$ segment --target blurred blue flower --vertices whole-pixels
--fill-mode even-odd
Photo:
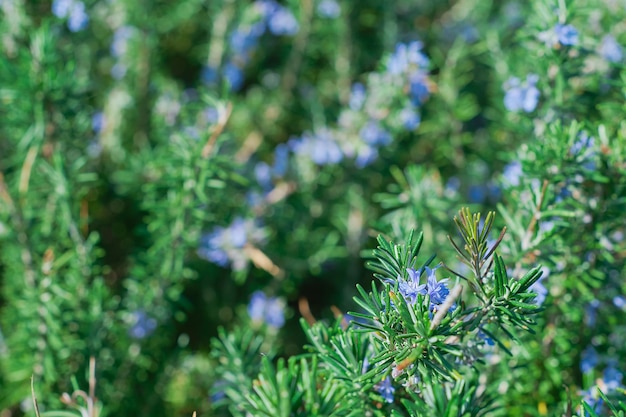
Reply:
[[[494,340],[485,333],[484,333],[482,329],[479,329],[477,333],[478,338],[482,341],[487,345],[490,346],[494,346],[495,344]]]
[[[613,301],[613,304],[618,308],[624,310],[626,309],[626,299],[624,296],[618,295],[620,296],[615,296],[612,301]]]
[[[340,15],[341,11],[340,5],[338,4],[336,0],[323,0],[318,4],[317,11],[320,17],[333,19],[338,17]]]
[[[603,37],[603,38],[599,47],[598,54],[606,60],[613,63],[621,62],[623,59],[623,49],[621,46],[612,35],[607,35]]]
[[[200,240],[197,252],[199,257],[223,267],[227,267],[231,263],[234,270],[242,270],[246,265],[248,258],[242,250],[247,243],[256,244],[263,242],[265,238],[265,231],[257,226],[253,220],[249,219],[245,220],[237,216],[227,228],[217,226],[210,232],[203,235]]]
[[[244,80],[244,75],[242,69],[240,68],[232,62],[228,62],[224,67],[223,74],[225,78],[229,84],[232,91],[238,91],[242,87]]]
[[[580,368],[583,373],[587,373],[592,372],[595,367],[598,363],[599,358],[596,351],[592,345],[588,345],[582,353],[581,356]]]
[[[257,45],[259,38],[265,31],[265,24],[262,22],[258,22],[248,26],[241,26],[233,31],[230,36],[230,44],[232,52],[243,60],[247,60],[250,53]]]
[[[425,72],[421,71],[415,71],[409,75],[409,96],[413,105],[418,107],[422,105],[429,97],[430,93],[427,82],[427,77]]]
[[[623,377],[622,373],[615,367],[615,361],[611,361],[605,369],[603,373],[603,380],[605,384],[608,391],[613,391],[622,386],[621,384]]]
[[[521,177],[523,176],[523,172],[521,163],[519,161],[515,161],[508,164],[504,167],[503,174],[503,179],[502,181],[505,188],[515,187],[519,186]]]
[[[423,44],[418,41],[413,41],[408,44],[400,43],[396,45],[395,51],[389,58],[387,62],[387,70],[390,74],[395,75],[403,74],[407,75],[414,72],[418,69],[425,69],[429,64],[429,60],[421,51]]]
[[[300,138],[293,138],[289,140],[288,145],[293,152],[300,155],[307,155],[316,165],[325,165],[338,163],[343,159],[344,155],[341,149],[335,140],[331,131],[326,129],[321,129],[314,135],[309,132],[305,132]]]
[[[119,58],[127,54],[128,47],[128,41],[132,36],[135,30],[132,26],[122,26],[115,30],[110,48],[111,55],[114,57]]]
[[[578,44],[578,38],[579,34],[577,29],[571,25],[564,25],[559,23],[555,25],[554,30],[558,41],[561,45],[568,46],[574,46]]]
[[[410,106],[406,106],[400,113],[400,119],[402,124],[407,130],[411,131],[416,129],[420,124],[421,120],[420,115],[416,112],[414,108]]]
[[[279,329],[285,324],[284,311],[284,303],[279,298],[273,297],[267,297],[263,291],[257,291],[252,294],[251,300],[248,306],[248,313],[253,321],[266,323],[268,326]]]
[[[95,133],[100,133],[103,128],[105,125],[105,120],[104,113],[102,112],[96,112],[92,117],[92,128]]]
[[[147,315],[145,311],[141,310],[138,310],[132,313],[133,318],[133,323],[129,331],[129,335],[133,338],[138,339],[142,339],[148,336],[153,333],[157,326],[157,321],[153,318]]]
[[[217,69],[213,67],[207,66],[205,66],[202,70],[201,77],[202,81],[206,84],[210,84],[209,85],[217,83],[219,75],[219,73]]]
[[[67,24],[70,31],[77,32],[85,28],[90,20],[85,10],[85,4],[78,0],[54,0],[52,4],[52,13],[57,17],[62,19],[66,18],[68,19]]]
[[[602,412],[603,404],[603,399],[597,395],[597,387],[593,386],[587,390],[582,392],[582,398],[592,409],[597,415]],[[585,412],[585,417],[592,416],[586,410]]]
[[[522,110],[528,113],[534,111],[538,103],[540,93],[536,86],[538,80],[538,76],[534,74],[528,74],[525,84],[520,82],[519,78],[512,77],[505,83],[504,88],[506,92],[504,100],[504,104],[507,110],[512,111],[518,111]]]
[[[363,168],[377,160],[379,155],[377,148],[366,144],[362,146],[358,147],[356,154],[355,161],[355,165],[359,168]]]
[[[394,397],[395,389],[393,386],[391,377],[388,375],[385,379],[375,386],[375,388],[382,396],[384,400],[388,403],[394,403]]]
[[[349,106],[353,111],[358,111],[362,108],[366,98],[366,90],[363,84],[357,82],[352,85],[351,93],[349,100]]]
[[[269,190],[273,187],[272,180],[271,169],[269,165],[262,161],[255,165],[254,171],[256,180],[259,185],[265,190]]]
[[[299,31],[299,24],[295,17],[291,11],[282,6],[278,5],[274,10],[274,11],[267,16],[267,24],[270,32],[277,36],[285,35],[289,36],[294,35]]]
[[[386,130],[380,126],[380,123],[374,120],[369,120],[365,125],[360,131],[359,134],[362,140],[369,145],[378,146],[388,145],[392,140],[391,134]]]
[[[280,144],[275,147],[274,153],[274,162],[272,166],[272,174],[277,177],[283,177],[286,173],[288,168],[288,164],[289,148],[287,144]]]
[[[468,198],[471,203],[478,203],[476,204],[482,203],[486,200],[488,191],[486,186],[483,184],[471,184],[468,189]]]

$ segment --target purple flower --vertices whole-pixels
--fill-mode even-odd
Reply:
[[[390,376],[387,376],[383,381],[376,385],[375,389],[381,394],[384,400],[388,403],[394,403],[394,395],[395,389],[393,386],[392,381]]]
[[[574,26],[570,25],[564,25],[559,23],[554,26],[554,32],[558,41],[561,45],[568,46],[573,46],[578,44],[578,30]]]
[[[583,373],[587,373],[592,372],[594,368],[598,363],[598,355],[596,351],[592,345],[588,345],[582,353],[581,357],[580,368]]]
[[[141,310],[138,310],[132,313],[133,317],[133,323],[129,331],[129,335],[133,338],[138,339],[142,339],[152,334],[155,329],[157,325],[157,321],[153,318],[147,315],[145,311]]]
[[[331,131],[323,128],[314,135],[306,131],[300,138],[292,138],[287,144],[293,152],[300,155],[307,155],[316,165],[326,165],[339,163],[344,157],[343,152],[335,140]]]
[[[437,280],[435,273],[436,269],[426,267],[419,270],[415,270],[411,268],[406,268],[409,278],[405,280],[400,277],[398,279],[398,290],[409,304],[415,304],[418,294],[424,295],[428,295],[430,302],[430,311],[434,311],[436,307],[442,304],[449,294],[449,290],[447,284],[448,279]],[[420,275],[425,272],[427,276],[427,280],[426,284],[420,284]],[[390,279],[386,282],[392,282]]]
[[[622,61],[623,57],[623,50],[621,46],[612,35],[605,35],[602,40],[598,52],[603,58],[609,62],[616,63]]]
[[[505,84],[504,88],[506,92],[504,100],[504,104],[507,110],[516,112],[522,110],[528,113],[534,111],[538,103],[540,93],[536,86],[538,80],[538,76],[534,74],[529,74],[526,79],[526,83],[521,83],[519,79],[515,77],[511,77]]]
[[[340,15],[341,11],[340,5],[338,4],[336,0],[322,0],[318,5],[317,12],[321,17],[333,19],[338,17]]]
[[[377,121],[371,120],[360,130],[359,134],[362,140],[366,143],[373,146],[377,146],[388,145],[392,139],[391,135],[388,131],[381,127]]]
[[[261,291],[255,291],[252,295],[250,303],[248,306],[248,313],[253,321],[260,322],[264,322],[269,326],[277,329],[282,327],[285,323],[284,312],[284,305],[283,301],[275,297],[268,297]]]

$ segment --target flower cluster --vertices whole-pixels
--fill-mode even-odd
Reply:
[[[512,77],[505,83],[504,88],[506,92],[504,100],[505,108],[510,111],[517,112],[521,110],[527,113],[534,111],[538,103],[540,95],[539,89],[535,86],[540,78],[535,74],[530,74],[526,77],[526,81],[522,83],[518,77]]]
[[[67,19],[67,24],[69,31],[76,32],[83,30],[87,25],[89,21],[89,17],[86,12],[84,3],[78,0],[54,0],[52,4],[52,13],[57,17],[61,19]]]
[[[256,245],[265,241],[266,235],[265,231],[256,224],[254,220],[244,219],[238,217],[227,227],[216,227],[210,232],[202,236],[200,240],[200,245],[197,252],[200,257],[221,266],[225,267],[231,265],[234,270],[243,270],[247,265],[249,259],[244,250],[244,248],[247,244]]]
[[[204,68],[202,74],[203,81],[210,85],[216,83],[220,76],[227,81],[232,91],[238,91],[244,84],[244,69],[251,59],[258,45],[261,36],[267,31],[276,36],[294,36],[299,30],[299,24],[293,13],[287,8],[281,5],[274,0],[256,0],[251,8],[252,16],[246,18],[229,34],[229,50],[224,64],[220,70],[219,65],[211,64]]]
[[[420,124],[419,108],[429,97],[431,89],[427,71],[430,62],[422,51],[422,43],[415,41],[407,44],[401,43],[397,45],[394,53],[387,59],[384,71],[369,74],[366,85],[359,82],[353,84],[347,107],[339,115],[337,128],[332,129],[327,127],[318,129],[313,133],[305,132],[300,138],[292,138],[292,152],[306,156],[317,165],[337,164],[345,158],[353,159],[357,167],[362,168],[378,160],[380,149],[391,144],[394,135],[404,131],[414,131]]]
[[[447,286],[448,279],[437,280],[435,272],[437,268],[424,267],[418,270],[407,268],[408,280],[398,276],[398,289],[406,301],[410,304],[416,304],[418,294],[429,297],[430,303],[429,310],[432,312],[436,310],[439,305],[443,304],[449,294],[449,290]],[[427,280],[425,284],[420,284],[420,278],[423,273],[427,275]],[[386,282],[392,282],[390,280]]]

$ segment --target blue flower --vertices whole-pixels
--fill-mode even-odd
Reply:
[[[408,44],[400,43],[396,45],[396,50],[389,58],[387,62],[387,70],[390,74],[395,75],[403,74],[407,75],[414,72],[417,69],[421,69],[426,68],[429,64],[429,60],[421,51],[423,44],[418,41],[414,41]]]
[[[145,311],[141,310],[138,310],[132,313],[133,317],[133,323],[129,331],[129,335],[133,338],[138,339],[142,339],[152,334],[155,329],[157,325],[157,321],[153,318],[147,315]]]
[[[243,270],[247,263],[248,259],[246,255],[242,250],[247,243],[256,244],[263,242],[265,238],[265,232],[257,226],[253,220],[247,220],[237,217],[233,221],[227,228],[217,226],[210,232],[201,236],[199,247],[197,251],[199,257],[223,267],[228,267],[231,263],[234,270]]]
[[[230,45],[233,53],[245,61],[252,50],[257,46],[259,37],[265,32],[265,24],[262,22],[258,22],[248,26],[242,26],[233,31],[230,36]]]
[[[417,295],[420,294],[424,295],[426,293],[425,291],[426,285],[420,284],[420,277],[422,270],[417,271],[411,268],[407,268],[406,270],[409,276],[408,280],[403,279],[400,277],[398,277],[398,289],[407,302],[414,304],[417,299]],[[390,279],[386,282],[392,282]]]
[[[388,403],[394,403],[394,397],[395,389],[393,386],[392,381],[390,376],[387,376],[383,381],[376,385],[375,389],[381,394],[384,400]]]
[[[317,12],[321,17],[333,19],[338,17],[340,15],[341,11],[340,5],[338,4],[336,0],[322,0],[318,5]]]
[[[288,167],[288,161],[289,149],[288,145],[284,144],[280,144],[275,147],[274,153],[274,163],[272,167],[272,173],[274,176],[281,177],[285,175],[287,171]]]
[[[598,363],[599,358],[597,353],[595,349],[594,349],[592,345],[588,345],[582,353],[581,357],[580,368],[583,373],[587,373],[592,372],[595,367]]]
[[[554,26],[554,32],[558,41],[561,45],[568,46],[573,46],[578,44],[578,30],[574,26],[570,25],[564,25],[559,23]]]
[[[219,76],[219,72],[216,68],[209,66],[205,66],[202,70],[201,77],[202,81],[206,84],[210,84],[209,85],[217,83]]]
[[[229,62],[224,66],[223,73],[224,76],[228,82],[232,91],[238,91],[242,87],[244,80],[244,75],[242,69],[240,68],[232,62]]]
[[[422,71],[415,71],[409,75],[409,96],[413,105],[420,106],[429,98],[430,92],[428,87],[426,74]]]
[[[248,306],[248,313],[253,321],[260,322],[264,322],[269,326],[277,329],[282,327],[285,323],[284,312],[284,303],[279,298],[273,297],[268,297],[261,291],[257,291],[252,294],[251,300]]]
[[[358,111],[362,108],[366,98],[366,89],[362,83],[355,83],[352,85],[351,94],[349,100],[349,106],[353,111]]]
[[[432,269],[427,267],[426,266],[425,271],[427,275],[427,283],[425,289],[425,294],[429,295],[430,301],[430,311],[434,310],[437,306],[443,304],[445,300],[449,294],[449,290],[447,287],[447,283],[448,279],[443,279],[438,281],[435,274],[436,268]]]
[[[308,132],[304,133],[301,138],[292,138],[287,144],[293,152],[300,155],[307,155],[316,165],[325,165],[338,163],[343,159],[344,155],[341,149],[335,140],[331,131],[323,128],[314,135]]]
[[[272,183],[271,168],[266,162],[260,162],[255,165],[254,171],[257,182],[263,189],[268,190],[272,188]]]
[[[132,26],[122,26],[117,29],[114,33],[112,42],[110,47],[110,51],[112,56],[118,58],[126,55],[128,47],[128,41],[132,36],[135,30]]]
[[[279,5],[267,18],[267,24],[270,32],[277,36],[285,35],[289,36],[294,35],[299,31],[299,24],[295,17],[291,12],[291,11],[282,6]]]
[[[103,128],[105,125],[105,120],[104,113],[102,112],[96,112],[92,117],[92,128],[95,133],[100,133]]]
[[[512,187],[516,187],[520,184],[520,180],[523,174],[522,166],[519,161],[514,161],[505,166],[503,172],[503,181],[502,179],[503,185],[507,188]]]
[[[495,344],[494,340],[485,333],[484,333],[482,329],[479,329],[477,333],[478,338],[482,341],[487,345],[490,346],[494,346]]]
[[[606,60],[610,62],[615,63],[619,62],[623,60],[623,50],[621,46],[612,35],[605,35],[602,40],[598,51],[601,56]]]
[[[377,121],[371,120],[366,123],[366,125],[360,130],[359,134],[362,140],[366,143],[370,145],[377,146],[388,145],[392,139],[391,135],[388,131],[381,127]]]
[[[529,74],[526,79],[526,83],[521,83],[519,79],[515,77],[511,77],[505,84],[504,88],[506,92],[504,100],[504,104],[507,110],[512,111],[518,111],[522,110],[528,113],[534,111],[538,103],[540,93],[536,86],[538,80],[538,76],[533,74]]]
[[[603,380],[606,385],[607,391],[613,391],[620,387],[621,387],[621,383],[623,376],[621,372],[616,368],[614,363],[610,363],[604,371],[603,374]]]
[[[421,120],[420,115],[416,112],[414,108],[410,106],[406,106],[400,113],[400,120],[403,125],[406,129],[411,131],[416,129],[420,124]]]
[[[85,10],[85,5],[83,2],[76,0],[54,0],[52,4],[52,13],[57,17],[62,19],[66,18],[68,19],[67,24],[70,31],[77,32],[85,28],[90,20]]]
[[[363,168],[368,165],[372,163],[378,159],[378,151],[375,147],[367,145],[359,147],[357,151],[355,161],[355,165],[359,168]]]

